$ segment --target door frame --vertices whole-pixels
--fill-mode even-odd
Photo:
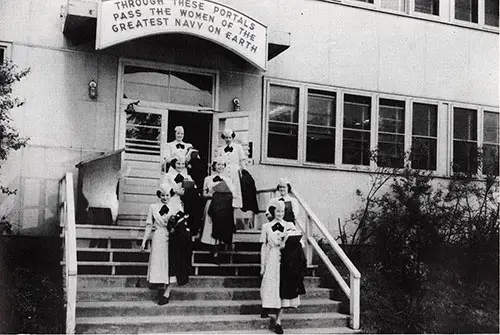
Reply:
[[[114,150],[121,149],[124,144],[124,133],[122,136],[123,127],[122,129],[123,110],[122,105],[137,101],[137,100],[122,98],[123,94],[123,77],[124,69],[126,65],[138,66],[189,73],[205,75],[209,75],[213,77],[213,108],[201,108],[194,106],[178,104],[147,101],[141,101],[137,107],[154,108],[162,108],[166,110],[171,110],[192,112],[208,114],[217,114],[213,112],[218,110],[219,102],[219,80],[220,76],[218,70],[185,66],[130,58],[120,57],[117,68],[117,72],[115,110],[115,129]],[[212,144],[212,152],[213,150],[213,142]],[[165,116],[168,118],[168,114]],[[121,141],[123,136],[123,142]]]

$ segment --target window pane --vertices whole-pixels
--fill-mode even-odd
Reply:
[[[379,131],[385,132],[396,133],[404,133],[404,101],[397,101],[384,99],[380,99],[379,122]]]
[[[483,145],[483,174],[499,176],[499,145]]]
[[[498,128],[499,126],[498,121],[499,123],[499,114],[491,112],[486,112],[485,110],[484,115],[484,123],[483,127],[484,131],[484,142],[492,143],[497,144],[499,140]]]
[[[414,103],[413,106],[413,129],[412,131],[413,135],[417,135],[437,137],[437,106],[428,104]]]
[[[309,92],[308,99],[308,121],[307,121],[309,125],[320,125],[333,127],[335,126],[336,108],[336,102],[334,93],[327,95],[313,93]]]
[[[344,97],[344,117],[343,124],[345,128],[357,129],[364,130],[370,130],[371,104],[371,97],[357,96],[346,94]]]
[[[212,86],[212,76],[191,73],[171,72],[169,87],[170,87],[170,97],[169,102],[174,103],[199,106],[200,107],[212,107],[213,103],[212,94],[213,87]]]
[[[332,164],[334,163],[335,149],[335,128],[330,127],[307,126],[307,136],[306,159],[309,162],[325,163]]]
[[[461,139],[473,141],[477,140],[477,111],[472,109],[458,108],[454,108],[454,118],[453,122],[454,128],[454,139]]]
[[[268,107],[269,113],[268,155],[268,157],[291,159],[298,159],[298,122],[299,88],[294,88],[275,85],[270,85],[270,99]]]
[[[455,19],[471,22],[478,23],[478,0],[455,0]]]
[[[415,0],[415,12],[417,12],[435,15],[439,16],[439,0]]]
[[[417,169],[436,170],[436,154],[437,142],[435,139],[425,138],[413,137],[412,141],[411,160],[412,168]]]
[[[392,10],[406,12],[406,1],[404,0],[381,0],[381,7],[385,9],[390,9]]]
[[[282,158],[289,159],[297,159],[298,155],[298,125],[276,122],[269,122],[268,151],[268,157]]]
[[[125,66],[124,79],[123,98],[161,102],[168,102],[168,92],[169,76],[168,71],[159,70],[159,69],[146,68],[131,66]]]
[[[334,92],[325,92],[314,90],[309,90],[308,99],[308,108],[307,121],[308,125],[307,130],[306,157],[306,161],[311,162],[334,164],[335,152],[335,130],[336,108],[336,96]]]
[[[469,142],[455,140],[453,144],[454,159],[453,160],[453,172],[461,172],[473,174],[477,174],[477,144]]]
[[[499,27],[499,0],[485,0],[485,24],[487,25]]]
[[[269,119],[271,120],[293,122],[298,122],[298,105],[299,89],[297,88],[279,86],[275,85],[270,85],[270,98]]]
[[[343,145],[342,162],[345,164],[369,165],[370,155],[370,132],[365,131],[347,130],[343,130]]]
[[[160,155],[161,130],[161,115],[135,112],[127,112],[125,147],[127,152],[130,152],[140,154],[145,154]]]
[[[378,166],[399,168],[403,167],[404,161],[404,135],[379,134],[378,151],[377,164]]]
[[[0,64],[3,64],[5,60],[5,48],[0,47]]]

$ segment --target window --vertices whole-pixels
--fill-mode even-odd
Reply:
[[[0,42],[0,63],[3,64],[7,59],[11,57],[10,54],[10,48],[11,44],[9,43],[4,42]]]
[[[163,69],[141,67],[125,65],[124,73],[123,98],[138,100],[143,100],[166,103],[173,103],[198,106],[201,107],[213,107],[213,85],[214,79],[212,75],[174,71]]]
[[[490,26],[494,26],[498,27],[499,25],[499,0],[484,0],[485,2],[485,24]]]
[[[379,124],[378,149],[377,166],[400,168],[404,166],[404,140],[405,118],[405,102],[401,101],[386,99],[379,99]]]
[[[282,86],[270,84],[270,94],[268,108],[269,117],[268,126],[268,132],[267,157],[290,159],[298,159],[298,135],[299,125],[298,120],[299,98],[299,88]]]
[[[439,16],[439,0],[415,0],[415,9],[414,7],[415,12],[423,13],[428,14]]]
[[[0,63],[2,63],[3,64],[6,58],[5,53],[5,48],[2,48],[0,45]]]
[[[453,123],[453,172],[462,172],[470,174],[474,174],[477,173],[477,111],[473,109],[459,108],[454,108]]]
[[[336,111],[336,97],[334,92],[327,92],[315,90],[308,90],[308,97],[307,124],[306,162],[334,164],[335,154],[335,133]]]
[[[415,169],[436,170],[437,152],[437,105],[418,103],[413,103],[412,141],[411,156],[411,167]]]
[[[484,111],[483,124],[483,159],[482,163],[483,165],[482,170],[483,174],[490,174],[498,176],[499,174],[499,114],[494,112]]]
[[[369,165],[370,157],[371,101],[371,97],[346,94],[344,96],[343,141],[342,162],[345,164]]]
[[[478,0],[455,0],[455,18],[459,20],[471,22],[478,23]]]

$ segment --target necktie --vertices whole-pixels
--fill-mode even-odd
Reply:
[[[284,227],[282,226],[280,222],[275,223],[272,227],[272,231],[280,230],[278,231],[282,232],[284,231]]]
[[[227,146],[224,148],[224,152],[228,153],[226,152],[232,152],[233,151],[233,147]]]
[[[169,212],[169,208],[165,205],[163,205],[160,210],[159,213],[161,215],[167,214]]]
[[[185,147],[183,144],[179,143],[176,145],[177,150],[178,149],[184,149]]]
[[[221,177],[219,176],[215,176],[213,179],[214,182],[218,182],[222,181]]]
[[[284,201],[286,200],[282,197],[277,200],[279,201]]]
[[[175,178],[174,181],[177,183],[183,182],[185,178],[179,173]]]

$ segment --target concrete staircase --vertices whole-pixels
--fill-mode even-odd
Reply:
[[[221,265],[212,263],[208,251],[200,244],[194,244],[193,263],[193,272],[188,284],[182,287],[174,286],[171,293],[170,303],[159,307],[154,300],[156,291],[148,289],[145,274],[148,254],[138,254],[136,241],[122,239],[114,240],[108,236],[108,242],[93,243],[91,248],[80,233],[78,252],[78,263],[79,267],[76,316],[76,333],[85,333],[243,333],[247,334],[273,333],[268,329],[270,320],[260,318],[260,279],[258,275],[260,267],[259,243],[247,237],[239,241],[237,237],[232,251],[222,252]],[[301,297],[301,306],[297,309],[285,311],[282,324],[286,333],[354,333],[348,327],[349,315],[342,313],[341,302],[334,300],[334,290],[322,287],[320,278],[314,276],[317,266],[310,266],[305,282],[307,294]]]

